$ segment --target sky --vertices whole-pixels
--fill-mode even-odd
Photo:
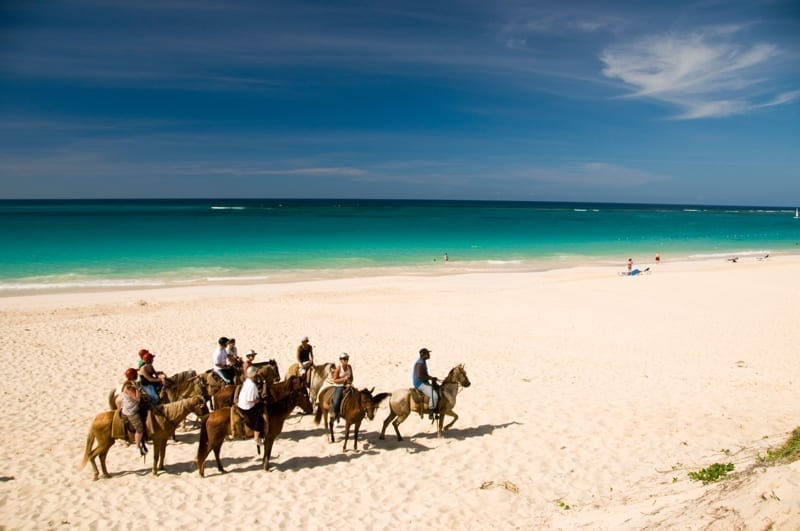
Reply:
[[[123,198],[355,198],[520,200],[783,206],[800,206],[800,3],[795,0],[602,1],[371,1],[116,0],[6,0],[0,3],[0,199]]]

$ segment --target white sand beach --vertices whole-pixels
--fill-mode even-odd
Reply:
[[[271,529],[544,529],[561,528],[800,529],[800,464],[757,467],[757,455],[780,445],[800,421],[800,256],[778,255],[769,258],[650,264],[651,274],[621,278],[616,268],[594,267],[535,272],[376,277],[252,285],[200,286],[151,290],[29,295],[0,298],[1,357],[7,372],[0,382],[5,407],[0,410],[0,529],[266,528]],[[109,479],[92,480],[91,466],[78,470],[90,421],[106,407],[106,395],[144,347],[156,354],[155,367],[167,373],[208,369],[217,336],[235,336],[241,353],[255,348],[258,362],[274,357],[284,373],[302,336],[310,336],[317,362],[334,361],[341,351],[349,352],[357,386],[390,391],[410,386],[410,370],[421,346],[431,349],[430,371],[441,378],[455,365],[463,362],[473,384],[458,395],[456,425],[440,440],[429,420],[413,415],[399,427],[406,439],[398,443],[390,426],[385,440],[378,440],[387,405],[363,425],[359,450],[342,452],[341,439],[331,445],[310,416],[291,416],[274,447],[271,472],[261,471],[252,441],[228,441],[221,450],[227,474],[220,474],[210,460],[203,480],[194,465],[199,430],[178,431],[178,442],[167,445],[166,472],[152,478],[150,456],[144,463],[135,448],[117,443],[108,454]],[[718,462],[736,465],[729,479],[704,486],[687,475]]]

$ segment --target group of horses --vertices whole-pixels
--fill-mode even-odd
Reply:
[[[186,371],[167,378],[161,393],[162,404],[150,408],[146,422],[147,435],[153,446],[153,476],[164,470],[164,458],[167,441],[175,436],[176,429],[191,412],[200,419],[200,433],[196,462],[199,475],[204,478],[206,459],[213,450],[218,471],[225,472],[220,459],[221,448],[226,439],[244,432],[234,400],[237,386],[227,384],[211,370],[198,374],[194,371]],[[313,365],[300,377],[297,363],[290,366],[283,382],[275,359],[256,364],[265,424],[262,463],[263,470],[269,470],[271,453],[275,440],[282,431],[285,421],[297,407],[305,414],[315,413],[314,419],[317,426],[324,419],[326,437],[333,444],[335,418],[331,415],[333,387],[324,387],[334,364]],[[388,398],[390,413],[383,423],[379,439],[384,439],[386,429],[391,422],[399,441],[403,440],[398,427],[412,412],[428,413],[427,400],[418,390],[409,388],[373,395],[374,389],[351,389],[346,390],[340,406],[339,417],[346,424],[343,451],[347,450],[350,432],[353,427],[353,448],[358,450],[358,433],[363,419],[373,420],[377,407]],[[117,433],[113,428],[117,409],[116,390],[112,390],[109,396],[109,410],[98,414],[90,427],[80,468],[90,462],[94,470],[94,479],[110,477],[106,467],[106,454],[117,439],[131,440],[131,433]],[[463,365],[459,364],[452,368],[439,386],[437,433],[438,438],[454,424],[459,416],[453,411],[460,388],[471,386]],[[452,421],[444,426],[444,415],[452,417]],[[95,462],[98,457],[100,462],[100,471]]]

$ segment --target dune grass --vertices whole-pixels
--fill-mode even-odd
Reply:
[[[800,460],[800,427],[797,427],[792,433],[782,446],[776,449],[768,449],[766,456],[762,456],[762,461],[772,464],[787,464],[795,461]]]

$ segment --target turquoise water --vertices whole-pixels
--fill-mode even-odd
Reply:
[[[623,265],[629,256],[638,264],[650,261],[657,250],[665,260],[800,251],[800,220],[794,219],[794,208],[775,208],[555,203],[448,201],[279,200],[235,200],[0,201],[0,243],[5,252],[0,265],[0,291],[7,293],[30,289],[164,284],[272,278],[285,272],[327,273],[353,269],[409,268],[420,272],[441,270],[443,253],[449,254],[448,268],[476,270],[510,267],[521,269],[544,269],[590,263]]]

